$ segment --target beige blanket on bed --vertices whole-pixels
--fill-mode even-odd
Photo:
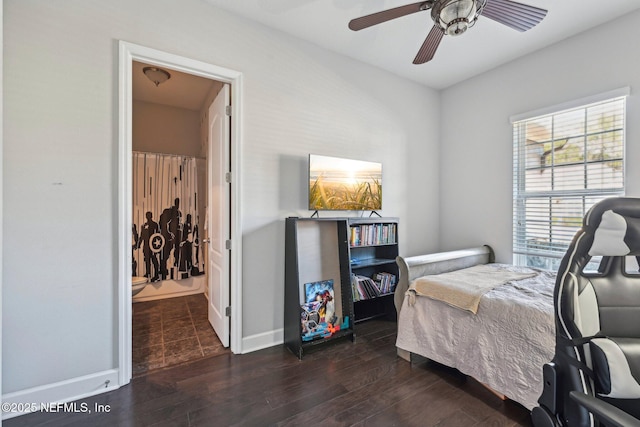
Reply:
[[[421,277],[414,280],[410,285],[407,293],[410,306],[415,300],[415,295],[424,296],[444,302],[450,305],[476,314],[481,298],[485,293],[498,286],[511,281],[518,280],[534,276],[536,272],[517,272],[495,267],[490,264],[485,264],[446,273]]]

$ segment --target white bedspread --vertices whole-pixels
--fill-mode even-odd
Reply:
[[[495,264],[483,264],[442,274],[425,276],[415,279],[410,285],[408,294],[410,306],[416,295],[424,296],[444,302],[452,306],[475,313],[477,312],[481,298],[485,293],[498,286],[514,280],[519,280],[536,275],[536,271],[530,270],[526,272],[516,271],[512,268],[497,268]]]
[[[529,409],[535,406],[542,390],[542,366],[554,356],[555,332],[553,304],[554,273],[539,270],[537,276],[503,284],[487,292],[482,298],[476,315],[450,306],[442,302],[418,296],[414,306],[408,306],[408,297],[404,301],[398,320],[397,347],[423,356],[448,366],[453,367],[483,383]],[[495,263],[496,268],[506,268],[525,272],[531,269]]]

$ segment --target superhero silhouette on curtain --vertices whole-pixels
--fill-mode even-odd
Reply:
[[[185,222],[182,222],[182,215],[179,208],[180,201],[178,197],[174,201],[174,205],[163,210],[158,224],[154,221],[152,212],[146,212],[146,222],[142,225],[139,237],[136,244],[136,249],[142,247],[144,256],[144,276],[149,278],[152,282],[160,280],[184,278],[204,274],[198,270],[199,254],[196,250],[196,264],[193,263],[193,245],[198,243],[198,226],[192,224],[192,214],[187,214]]]
[[[145,276],[152,282],[169,279],[176,280],[204,274],[204,264],[201,264],[199,248],[199,233],[197,221],[192,213],[197,213],[197,173],[195,159],[151,153],[134,153],[134,200],[135,212],[132,232],[133,276]],[[186,213],[184,217],[181,208],[181,197],[171,199],[171,195],[181,196],[187,201],[185,205]],[[174,200],[172,205],[163,205],[168,200]]]

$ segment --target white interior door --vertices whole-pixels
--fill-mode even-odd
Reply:
[[[225,85],[209,108],[208,192],[207,227],[209,240],[208,249],[208,295],[209,299],[208,318],[224,347],[229,347],[230,327],[230,319],[226,310],[230,305],[229,291],[230,277],[229,250],[225,247],[230,237],[230,184],[226,182],[225,176],[230,170],[230,134],[229,117],[226,113],[226,108],[229,104],[229,84]]]

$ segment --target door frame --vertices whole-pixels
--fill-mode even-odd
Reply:
[[[116,336],[118,349],[118,375],[120,386],[129,383],[132,377],[132,298],[130,284],[132,272],[132,256],[130,248],[132,237],[132,65],[133,60],[181,71],[186,73],[227,83],[231,85],[231,133],[230,137],[231,175],[230,237],[232,242],[230,257],[230,298],[232,306],[230,324],[230,348],[233,353],[242,353],[242,236],[241,203],[242,124],[243,76],[240,72],[177,55],[120,40],[119,45],[119,81],[118,94],[119,112],[118,141],[118,181],[117,262],[118,266],[117,273],[118,328]]]

